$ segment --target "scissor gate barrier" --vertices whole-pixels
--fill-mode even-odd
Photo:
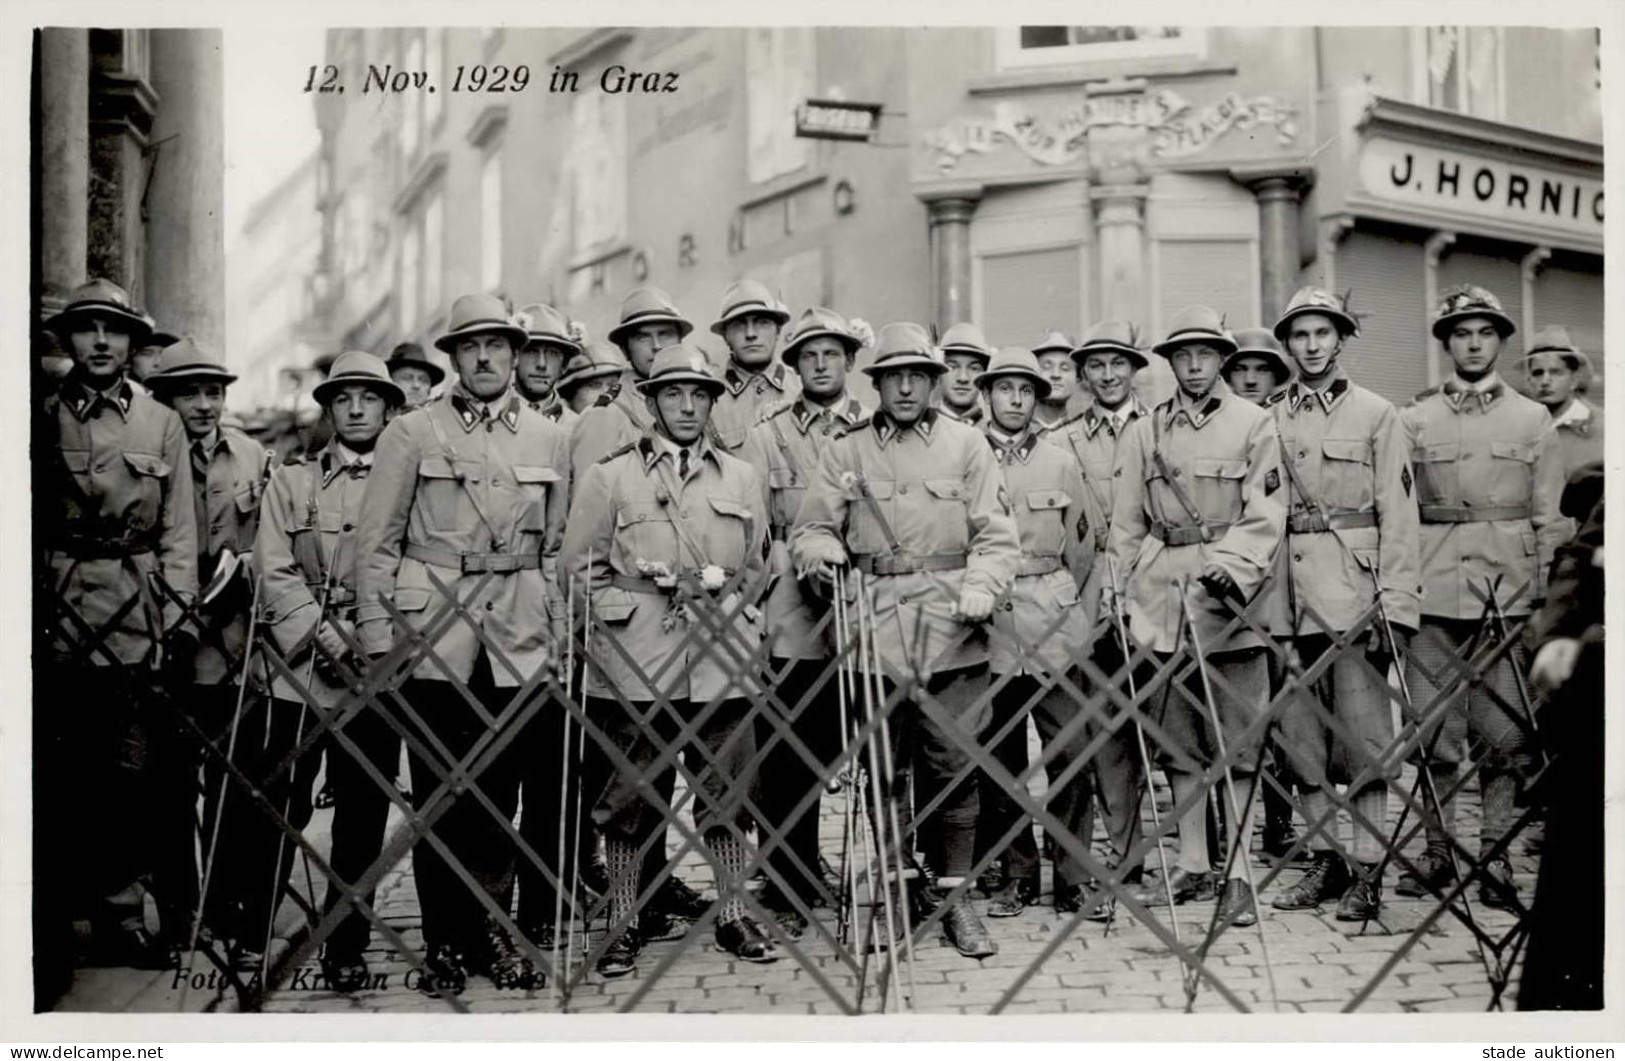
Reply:
[[[1258,899],[1257,926],[1220,925],[1217,903],[1143,906],[1130,879],[1141,866],[1154,883],[1173,859],[1166,846],[1192,803],[1212,800],[1220,817],[1242,814],[1224,780],[1249,745],[1265,740],[1293,696],[1312,691],[1336,660],[1354,653],[1389,693],[1399,724],[1393,744],[1361,767],[1353,786],[1386,777],[1389,821],[1362,820],[1348,797],[1327,784],[1333,805],[1383,844],[1384,903],[1378,918],[1345,929],[1383,942],[1364,956],[1363,981],[1341,1009],[1365,1006],[1441,928],[1470,933],[1491,1009],[1502,1007],[1527,935],[1528,882],[1507,912],[1485,912],[1477,897],[1486,864],[1508,853],[1540,811],[1534,799],[1520,801],[1512,829],[1485,852],[1452,839],[1455,881],[1427,899],[1395,900],[1392,880],[1413,867],[1440,800],[1473,788],[1487,752],[1478,747],[1438,792],[1428,771],[1395,767],[1429,758],[1441,722],[1471,694],[1486,695],[1533,741],[1538,708],[1520,682],[1510,698],[1490,670],[1509,659],[1521,677],[1522,620],[1506,618],[1486,585],[1481,623],[1462,651],[1432,647],[1424,701],[1370,647],[1385,618],[1374,604],[1346,631],[1327,630],[1332,647],[1305,667],[1288,644],[1270,638],[1256,608],[1236,611],[1227,630],[1264,633],[1274,676],[1268,709],[1200,773],[1201,789],[1175,804],[1165,784],[1151,783],[1130,848],[1114,852],[1103,836],[1075,835],[1050,811],[1049,797],[1092,765],[1107,743],[1129,738],[1153,769],[1182,755],[1163,722],[1178,697],[1207,718],[1223,682],[1188,625],[1171,657],[1116,639],[1117,652],[1077,651],[1075,667],[1056,679],[1076,713],[1025,768],[1012,774],[991,751],[1008,733],[1023,734],[1038,693],[995,733],[969,731],[937,697],[929,674],[883,667],[873,639],[881,623],[902,638],[919,627],[918,605],[876,616],[870,589],[855,572],[838,586],[824,620],[836,652],[813,681],[781,685],[767,645],[742,618],[745,600],[688,590],[672,609],[690,651],[720,661],[736,685],[705,704],[617,702],[657,753],[637,784],[663,819],[636,859],[672,837],[660,874],[640,888],[640,909],[668,876],[703,859],[715,880],[730,880],[693,824],[693,803],[718,755],[694,738],[727,699],[746,697],[749,709],[733,733],[752,750],[748,766],[711,791],[724,811],[713,818],[745,843],[749,861],[733,892],[777,940],[778,967],[735,966],[739,978],[778,976],[792,962],[820,1011],[858,1013],[928,1008],[922,950],[939,946],[943,913],[1035,822],[1049,845],[1076,858],[1093,878],[1075,914],[1038,906],[1021,914],[1046,940],[1034,955],[978,966],[973,1006],[995,1014],[1017,1007],[1055,953],[1085,932],[1121,936],[1191,1008],[1294,1009],[1292,985],[1275,976],[1280,929],[1268,900],[1298,872],[1289,857],[1266,866],[1250,841],[1221,860],[1243,860]],[[198,890],[205,904],[230,876],[218,862],[223,797],[264,817],[286,840],[265,890],[290,879],[273,906],[302,912],[259,970],[240,970],[204,923],[178,977],[186,1007],[264,1008],[291,993],[320,991],[303,973],[351,908],[371,922],[373,945],[423,976],[425,956],[414,918],[383,917],[365,898],[417,848],[430,848],[546,978],[507,1007],[570,1011],[621,924],[609,922],[610,899],[577,852],[591,850],[592,809],[606,772],[634,770],[581,690],[583,670],[612,658],[658,690],[672,687],[676,667],[634,658],[601,623],[578,586],[569,593],[570,641],[552,666],[521,674],[485,636],[472,610],[486,582],[454,590],[439,580],[425,620],[390,610],[402,635],[386,657],[328,662],[349,691],[330,709],[310,694],[314,664],[308,651],[288,659],[256,624],[237,668],[250,673],[229,728],[200,724],[183,689],[165,686],[141,667],[123,669],[133,696],[182,733],[221,782],[205,789],[197,829]],[[911,803],[903,748],[919,718],[929,720],[969,756],[954,783],[973,786],[981,773],[1013,797],[1023,819],[992,841],[963,879],[940,881],[914,851],[920,829],[931,827],[951,787]],[[304,801],[323,750],[329,778],[340,756],[353,761],[394,808],[380,855],[359,879],[342,880],[305,830]],[[530,940],[502,898],[514,890],[476,878],[441,833],[452,809],[510,844],[522,889],[533,880],[552,894],[558,927],[552,940]],[[627,1012],[670,1007],[662,985],[708,947],[721,896],[682,937],[648,946],[615,1006]],[[66,643],[51,666],[90,667],[113,661],[104,643],[123,615],[92,624],[44,585],[39,588],[39,644]],[[450,748],[402,691],[403,679],[425,663],[479,716],[482,730],[467,748]],[[440,660],[434,645],[458,623],[473,628],[494,673],[519,682],[494,712]],[[817,780],[777,826],[762,811],[755,782],[768,757],[786,748]],[[253,754],[268,744],[245,720],[276,677],[290,683],[307,703],[279,757]],[[383,724],[429,771],[410,778],[417,806],[396,788],[392,759],[377,763],[355,738],[362,726]],[[787,830],[822,804],[842,837],[815,863],[769,856],[785,848]],[[784,939],[747,878],[761,874],[809,920],[800,940]],[[487,778],[517,761],[525,779],[518,816],[487,791]],[[833,761],[824,761],[800,736],[810,725],[844,732]],[[1332,820],[1306,820],[1297,847],[1324,828],[1339,855],[1349,853]],[[53,702],[49,666],[39,669],[38,711],[71,709]],[[656,778],[668,770],[681,782],[670,805],[656,795]],[[1097,898],[1110,897],[1113,917],[1104,926],[1085,919]],[[1032,659],[1060,625],[1033,643],[1007,644],[1018,659]],[[420,1005],[465,1011],[469,1001],[451,993]],[[550,830],[523,829],[524,814],[553,816]],[[983,699],[1007,687],[1010,677],[993,674]],[[1274,773],[1259,771],[1261,783],[1292,795]],[[1111,985],[1091,1009],[1112,1010]],[[964,635],[1005,638],[996,627]],[[698,996],[679,1006],[706,1010]],[[1323,703],[1326,725],[1341,727]]]

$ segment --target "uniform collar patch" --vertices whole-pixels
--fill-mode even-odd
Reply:
[[[871,425],[879,441],[883,444],[902,430],[882,408],[876,411],[871,421]],[[925,441],[929,444],[940,411],[934,407],[928,407],[914,423],[908,426],[913,430]]]
[[[75,417],[82,421],[86,419],[104,404],[116,410],[124,418],[128,418],[134,399],[134,391],[127,378],[121,376],[117,384],[108,391],[98,391],[76,377],[65,384],[59,393]]]
[[[984,432],[994,450],[996,458],[1002,463],[1028,463],[1039,441],[1037,434],[1029,428],[1023,430],[1019,436],[1009,439],[990,422],[984,427]]]
[[[511,432],[517,434],[519,413],[523,401],[516,393],[509,393],[505,402],[500,402],[500,411],[492,404],[483,402],[471,396],[458,385],[449,396],[450,402],[465,432],[471,432],[483,420],[489,418],[502,422]]]
[[[1315,400],[1328,413],[1332,410],[1342,396],[1348,392],[1351,384],[1345,375],[1339,374],[1329,385],[1318,391],[1303,385],[1300,380],[1294,380],[1287,390],[1289,407],[1294,413],[1310,400]]]
[[[724,373],[724,380],[731,396],[737,397],[746,387],[755,381],[763,381],[774,389],[783,392],[784,385],[785,366],[781,363],[759,372],[752,372],[740,366],[731,357]]]

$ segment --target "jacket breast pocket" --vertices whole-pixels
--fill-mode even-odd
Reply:
[[[416,506],[423,514],[430,527],[443,531],[454,531],[462,527],[461,514],[466,489],[479,482],[483,469],[477,462],[453,461],[442,458],[428,458],[419,462]]]
[[[1063,490],[1032,490],[1025,492],[1023,499],[1025,511],[1020,519],[1024,547],[1046,554],[1058,552],[1064,540],[1066,511],[1071,499]]]
[[[1365,510],[1371,508],[1375,503],[1372,468],[1372,447],[1367,439],[1325,439],[1322,443],[1322,489],[1317,499],[1324,505],[1334,508]]]
[[[708,499],[710,509],[714,517],[710,520],[706,540],[709,561],[724,567],[736,569],[744,566],[749,541],[755,530],[751,527],[752,513],[747,505],[734,499],[713,496]]]
[[[1460,455],[1460,444],[1452,442],[1413,447],[1412,460],[1419,504],[1455,503],[1456,498],[1455,473]]]
[[[640,560],[671,565],[679,561],[679,549],[670,517],[662,505],[634,502],[616,512],[616,540],[624,552],[630,565]]]
[[[546,509],[549,492],[557,487],[562,481],[561,475],[550,466],[513,465],[512,470],[519,496],[515,509],[514,524],[517,533],[541,533],[545,531]]]
[[[925,537],[932,543],[927,551],[948,552],[965,549],[969,540],[967,513],[969,502],[969,489],[961,479],[924,479],[922,483],[927,495],[932,499],[926,517]]]
[[[851,551],[858,554],[869,554],[887,551],[890,546],[875,513],[877,508],[890,527],[895,527],[894,506],[895,482],[890,480],[868,480],[866,484],[869,500],[854,481],[845,487],[849,543]]]
[[[1231,521],[1240,516],[1242,504],[1242,486],[1247,470],[1246,459],[1198,458],[1191,462],[1191,480],[1196,495],[1193,500],[1208,521]]]
[[[132,494],[129,504],[121,506],[127,525],[146,529],[157,525],[163,495],[172,476],[172,466],[160,456],[126,451],[122,456],[130,475]],[[200,528],[200,539],[204,531]]]
[[[1490,466],[1494,479],[1489,488],[1494,492],[1491,501],[1509,503],[1516,503],[1525,500],[1530,492],[1533,465],[1535,458],[1535,447],[1529,443],[1513,441],[1491,441],[1490,446],[1491,459]]]

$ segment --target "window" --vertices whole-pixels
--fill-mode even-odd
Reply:
[[[1206,51],[1206,29],[1201,27],[1172,26],[1020,26],[1002,28],[997,31],[996,46],[998,65],[1002,68],[1017,68],[1093,61],[1156,56],[1204,56]]]
[[[1505,113],[1503,28],[1494,26],[1427,26],[1419,60],[1421,64],[1418,80],[1426,83],[1426,94],[1419,101],[1431,106],[1494,120],[1502,120]]]
[[[748,92],[748,118],[747,169],[750,182],[760,183],[810,165],[813,159],[813,142],[795,136],[795,108],[815,94],[816,63],[814,29],[803,27],[760,27],[747,30],[746,65]]]
[[[570,154],[573,180],[573,220],[575,253],[579,255],[596,248],[615,244],[625,239],[627,215],[627,130],[625,96],[593,92],[584,92],[576,96],[572,108],[573,137]]]
[[[493,150],[486,157],[482,166],[480,185],[481,249],[481,288],[487,291],[494,291],[500,287],[502,276],[502,170],[500,150]]]

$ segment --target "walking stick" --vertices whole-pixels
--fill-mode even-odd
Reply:
[[[566,941],[565,969],[574,969],[575,928],[579,913],[578,896],[581,872],[580,843],[582,787],[579,768],[578,781],[575,792],[572,825],[572,835],[576,844],[576,856],[572,861],[570,896],[571,915],[570,934]],[[592,600],[591,580],[593,568],[593,555],[590,548],[587,554],[586,575],[583,586],[583,660],[585,664],[591,660]],[[585,725],[577,725],[577,762],[584,762]],[[587,951],[586,938],[589,927],[586,918],[581,918],[581,928],[583,953]],[[563,994],[561,1007],[567,1011],[571,993],[567,987]]]
[[[554,1002],[562,1007],[562,986],[559,971],[559,933],[563,919],[563,898],[562,877],[564,866],[566,838],[566,810],[568,799],[570,714],[566,705],[563,709],[563,736],[560,755],[560,788],[558,822],[557,876],[553,888],[555,895],[555,912],[551,957],[554,973]],[[570,653],[573,618],[573,583],[567,580],[565,593],[566,617],[566,636],[564,649],[565,691],[567,701],[574,696],[571,688],[572,658]]]
[[[885,834],[887,830],[883,808],[885,801],[881,783],[882,774],[876,741],[872,733],[867,744],[872,801],[871,826],[875,844],[887,938],[888,954],[886,970],[883,974],[897,994],[901,993],[894,956],[897,920],[894,910]],[[867,606],[867,586],[859,573],[856,577],[858,596],[860,649],[867,635],[870,648],[864,650],[866,667],[870,672],[863,681],[865,725],[873,725],[876,699],[880,676],[873,669],[878,663],[878,650],[875,636],[873,612]],[[871,875],[869,879],[872,900],[876,877]],[[869,935],[873,936],[873,912],[871,914]],[[882,1012],[886,1006],[883,995]]]
[[[846,796],[843,806],[840,872],[841,882],[837,928],[837,941],[844,944],[849,939],[856,891],[851,847],[852,831],[853,790],[850,782],[852,765],[848,763],[838,775]],[[837,671],[836,680],[839,715],[839,740],[837,746],[843,755],[849,738],[847,704],[849,681],[847,650],[849,634],[845,604],[845,580],[838,568],[834,574],[834,593],[833,614]]]
[[[1179,923],[1171,889],[1167,859],[1164,847],[1161,820],[1152,779],[1151,764],[1140,718],[1136,712],[1134,719],[1136,742],[1144,776],[1156,838],[1156,848],[1165,894],[1168,904],[1172,930],[1176,943],[1181,943]],[[1132,662],[1132,647],[1120,607],[1120,588],[1113,559],[1107,556],[1107,571],[1113,595],[1113,618],[1123,649],[1131,702],[1139,700]],[[1115,899],[1112,915],[1107,922],[1108,931],[1115,916]],[[1138,816],[1138,806],[1134,815]]]
[[[1190,580],[1188,576],[1180,583],[1181,604],[1201,680],[1205,705],[1213,725],[1216,750],[1224,766],[1225,785],[1233,826],[1238,835],[1233,856],[1241,859],[1243,871],[1256,909],[1258,898],[1248,849],[1248,838],[1243,831],[1246,822],[1236,798],[1233,777],[1224,742],[1221,721],[1217,708],[1197,627],[1189,602]],[[1260,952],[1264,960],[1274,1010],[1279,1011],[1279,1002],[1274,974],[1269,954],[1263,916],[1255,914],[1260,943]],[[1219,905],[1222,909],[1222,891]]]
[[[886,774],[886,789],[893,794],[885,803],[886,825],[892,839],[898,886],[898,906],[901,914],[906,971],[910,989],[908,1000],[911,1011],[916,991],[914,980],[914,955],[912,935],[912,918],[907,891],[909,875],[903,852],[903,836],[897,810],[895,767],[889,733],[889,722],[883,712],[880,717],[881,762]],[[873,663],[872,673],[877,695],[877,702],[884,702],[880,692],[880,661],[872,614],[873,602],[868,599],[863,584],[860,580],[860,593],[864,598],[864,606],[871,609],[871,640]]]

